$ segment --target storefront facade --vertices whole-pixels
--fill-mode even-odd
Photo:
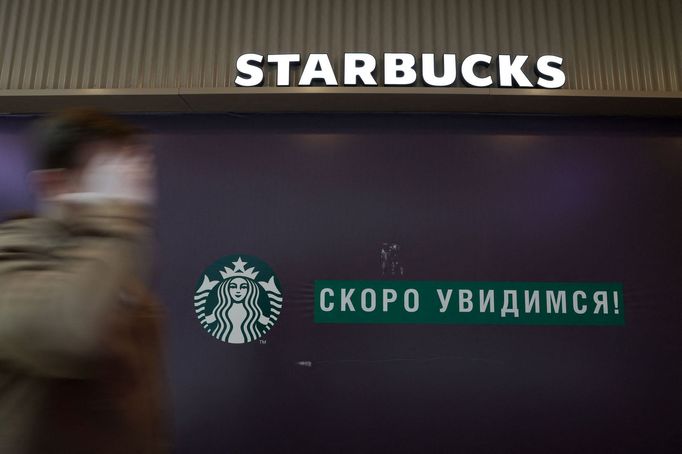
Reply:
[[[671,452],[681,445],[679,406],[682,288],[679,198],[682,193],[682,27],[682,5],[675,1],[285,1],[142,1],[112,2],[64,1],[2,2],[2,17],[18,17],[0,26],[0,111],[8,114],[0,119],[0,213],[31,207],[24,176],[30,165],[23,133],[34,116],[72,106],[95,106],[123,113],[147,130],[159,163],[158,292],[168,312],[168,375],[171,388],[176,452]],[[421,324],[320,324],[314,318],[317,280],[392,280],[515,282],[620,282],[626,321],[620,326],[565,326]],[[193,296],[204,268],[220,257],[234,254],[257,255],[271,266],[282,284],[284,303],[278,322],[261,342],[231,346],[204,333],[194,313]],[[381,254],[386,245],[399,245],[399,272],[387,273]]]

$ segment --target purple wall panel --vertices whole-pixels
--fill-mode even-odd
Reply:
[[[8,213],[29,210],[32,206],[32,200],[27,177],[30,166],[26,151],[27,147],[27,136],[24,131],[28,124],[26,119],[5,117],[0,120],[0,220]]]
[[[559,452],[644,450],[660,452],[681,447],[682,317],[682,133],[674,120],[448,116],[266,116],[162,116],[134,118],[149,129],[157,147],[160,181],[158,290],[169,314],[169,364],[177,453],[267,452],[329,450],[334,452],[441,451]],[[370,279],[380,277],[379,248],[384,241],[399,242],[407,278],[452,280],[615,281],[624,283],[625,327],[459,326],[326,326],[312,323],[314,279]],[[191,300],[199,273],[218,256],[244,252],[261,257],[275,269],[285,290],[285,307],[265,345],[225,345],[204,333],[195,317]],[[0,212],[28,204],[20,173],[24,169],[17,131],[26,120],[4,118],[0,124]],[[296,365],[297,361],[312,361],[311,368]]]

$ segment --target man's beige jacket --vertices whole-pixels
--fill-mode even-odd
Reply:
[[[42,218],[15,219],[0,225],[0,454],[49,453],[158,453],[166,450],[164,395],[162,375],[161,317],[159,307],[142,285],[146,263],[150,228],[146,211],[129,205],[102,203],[82,206],[71,212],[64,223]]]

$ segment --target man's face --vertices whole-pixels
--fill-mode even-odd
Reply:
[[[73,169],[59,169],[37,172],[39,193],[43,199],[54,200],[63,199],[71,194],[87,194],[99,199],[116,199],[151,204],[155,198],[155,166],[153,154],[149,148],[139,145],[130,145],[109,141],[99,141],[83,145],[79,153],[77,164]]]

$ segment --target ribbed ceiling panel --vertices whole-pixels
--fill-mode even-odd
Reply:
[[[233,86],[236,57],[242,53],[321,52],[331,54],[336,69],[340,69],[343,52],[366,51],[380,58],[383,52],[394,51],[470,54],[479,51],[493,55],[505,53],[530,55],[530,60],[549,53],[563,56],[568,89],[622,91],[678,91],[682,89],[682,0],[283,0],[0,0],[0,89],[127,88],[217,88]],[[270,71],[265,85],[274,85],[274,71]]]

